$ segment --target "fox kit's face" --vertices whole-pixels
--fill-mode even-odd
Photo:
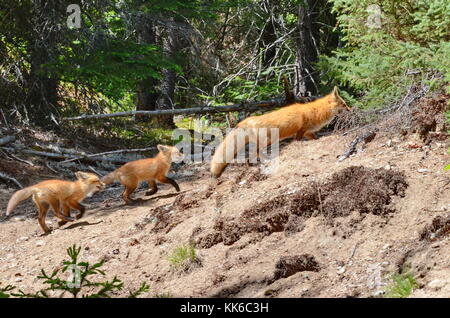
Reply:
[[[167,157],[172,159],[170,160],[177,163],[180,162],[184,159],[184,155],[175,147],[171,146],[159,145],[157,145],[158,150],[163,153]]]
[[[92,196],[95,193],[100,191],[104,189],[105,185],[105,184],[101,182],[98,176],[92,173],[80,172],[80,171],[75,173],[76,176],[78,180],[80,180],[83,184],[87,186],[87,190],[86,192],[88,197]]]
[[[342,98],[339,94],[338,92],[338,88],[335,86],[331,94],[332,102],[335,103],[335,108],[338,114],[344,112],[351,111],[351,109]]]

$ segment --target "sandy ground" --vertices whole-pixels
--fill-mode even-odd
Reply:
[[[173,297],[365,297],[382,296],[392,274],[409,268],[419,284],[410,297],[450,297],[450,238],[448,233],[429,239],[420,238],[424,230],[438,217],[448,218],[450,211],[450,174],[442,169],[449,163],[448,142],[436,141],[426,146],[413,135],[405,137],[384,135],[380,134],[361,151],[342,162],[337,162],[337,157],[344,152],[354,136],[328,135],[312,141],[290,141],[284,143],[279,155],[280,167],[274,174],[261,177],[258,165],[250,166],[243,164],[230,166],[218,181],[210,179],[207,164],[192,164],[181,167],[173,174],[180,184],[181,191],[178,195],[171,186],[161,185],[159,192],[138,206],[124,206],[120,198],[121,187],[113,187],[85,201],[88,211],[83,219],[58,227],[56,218],[49,214],[47,221],[54,229],[50,235],[43,235],[37,222],[35,209],[31,200],[21,204],[11,217],[0,219],[0,281],[1,285],[12,284],[29,293],[43,286],[36,277],[42,268],[48,271],[58,268],[66,257],[66,247],[76,244],[82,247],[81,259],[92,263],[106,258],[104,269],[109,279],[116,275],[124,281],[126,288],[116,296],[126,296],[129,289],[137,288],[143,280],[149,283],[151,290],[146,296],[169,295]],[[320,213],[301,219],[301,226],[297,231],[289,232],[282,228],[267,234],[250,231],[242,235],[234,242],[225,241],[203,245],[199,244],[208,234],[215,233],[219,219],[240,221],[244,212],[281,194],[293,195],[312,181],[325,182],[335,173],[350,166],[360,166],[404,172],[408,184],[404,197],[392,196],[392,212],[385,215],[349,211],[348,215],[336,217],[331,220]],[[319,267],[315,270],[300,270],[287,277],[275,277],[277,263],[283,258],[304,255],[311,255]],[[168,256],[175,248],[188,243],[195,244],[199,261],[182,270],[171,265]],[[0,188],[0,210],[4,211],[8,200],[15,189]],[[146,190],[141,188],[136,197],[143,197]]]

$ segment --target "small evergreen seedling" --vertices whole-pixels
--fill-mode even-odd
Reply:
[[[105,272],[100,269],[106,261],[102,260],[96,264],[90,265],[88,262],[78,261],[78,257],[82,248],[75,245],[67,249],[67,253],[71,259],[63,262],[63,268],[54,270],[50,275],[42,268],[41,273],[37,278],[43,281],[44,284],[49,286],[34,293],[26,293],[20,289],[16,294],[12,292],[16,287],[9,285],[4,288],[0,287],[0,298],[9,297],[11,296],[25,298],[50,298],[49,291],[56,292],[60,292],[57,297],[63,297],[67,294],[74,298],[80,297],[87,298],[110,298],[112,293],[123,289],[123,282],[115,275],[111,281],[93,281],[94,277],[100,275],[105,276]],[[128,297],[133,298],[149,291],[149,287],[144,281],[136,291],[131,291]],[[58,276],[61,270],[61,273],[71,272],[70,279],[64,279]]]

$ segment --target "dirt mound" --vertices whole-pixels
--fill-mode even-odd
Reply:
[[[358,211],[363,214],[369,213],[377,215],[383,215],[392,212],[394,212],[390,206],[393,196],[398,196],[403,197],[406,189],[408,185],[406,181],[404,173],[385,169],[372,169],[363,167],[352,166],[334,174],[331,178],[330,182],[323,185],[323,190],[319,190],[319,200],[321,191],[324,198],[322,199],[323,211],[325,215],[334,217],[347,215],[352,211]]]
[[[236,184],[242,184],[249,188],[251,187],[252,183],[266,180],[268,177],[268,175],[262,172],[262,168],[261,166],[253,167],[249,165],[248,165],[247,169],[243,170],[242,172],[238,174],[234,180],[235,185]]]
[[[404,197],[404,192],[408,185],[405,176],[402,172],[383,169],[373,169],[360,166],[351,166],[333,174],[330,179],[322,183],[312,181],[293,194],[283,194],[264,202],[244,211],[238,218],[219,218],[213,227],[213,231],[197,238],[195,242],[198,247],[207,248],[222,242],[226,245],[231,245],[244,235],[251,232],[261,233],[262,237],[272,233],[285,231],[288,235],[302,230],[302,220],[311,216],[322,215],[329,219],[348,215],[353,211],[357,211],[362,215],[366,214],[385,215],[393,212],[395,208],[391,207],[392,197],[397,196]]]
[[[435,217],[430,225],[426,226],[420,235],[420,239],[422,240],[433,241],[439,239],[437,238],[445,237],[449,235],[450,235],[450,213],[445,216],[439,216]]]
[[[312,271],[316,272],[320,270],[320,266],[313,256],[309,254],[302,254],[304,255],[292,256],[285,256],[281,257],[275,265],[276,269],[274,273],[274,280],[277,280],[281,278],[285,278],[293,275],[298,272],[305,271]]]
[[[427,143],[434,139],[445,140],[449,137],[446,131],[445,122],[446,122],[444,113],[448,106],[448,100],[450,95],[446,94],[444,94],[434,97],[425,97],[420,100],[412,114],[412,125],[413,131],[417,132],[423,140]],[[437,133],[431,134],[429,133],[437,131]]]

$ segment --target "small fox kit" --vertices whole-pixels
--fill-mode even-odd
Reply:
[[[180,189],[178,185],[174,180],[167,177],[166,175],[170,169],[172,161],[180,161],[183,159],[183,155],[176,147],[161,145],[157,145],[159,152],[157,156],[153,158],[142,159],[129,162],[112,172],[102,178],[101,181],[106,184],[110,184],[118,180],[125,188],[122,196],[126,203],[130,205],[136,203],[136,200],[131,199],[130,196],[142,181],[147,181],[151,191],[146,191],[146,195],[151,195],[156,193],[158,189],[156,184],[156,180],[162,183],[171,184],[179,193]]]
[[[344,111],[351,111],[345,102],[339,95],[337,87],[334,87],[333,91],[329,94],[312,102],[304,104],[297,103],[263,115],[249,117],[238,124],[236,128],[248,128],[250,134],[254,134],[254,138],[258,143],[258,147],[266,147],[270,145],[270,134],[264,140],[260,140],[258,130],[260,128],[268,128],[270,132],[270,128],[279,128],[279,139],[282,140],[291,137],[295,137],[298,141],[305,137],[309,139],[316,139],[315,133],[331,122],[336,115]],[[213,177],[218,178],[222,173],[225,168],[233,159],[240,150],[235,144],[234,139],[237,138],[238,130],[234,128],[226,137],[217,149],[212,159],[210,170]],[[241,144],[241,149],[248,142],[250,138],[245,138],[245,144]]]
[[[80,214],[76,215],[76,219],[79,219],[84,215],[85,207],[79,203],[84,199],[103,189],[104,185],[95,174],[82,172],[76,172],[77,181],[53,180],[47,180],[32,186],[27,187],[14,193],[8,203],[6,215],[9,215],[19,203],[31,197],[35,203],[39,211],[38,216],[39,223],[45,233],[49,233],[51,231],[47,226],[45,222],[46,215],[50,206],[53,208],[56,217],[62,220],[58,223],[62,225],[70,221],[76,220],[70,216],[70,208],[78,210]],[[63,214],[61,214],[61,206],[63,210]]]

